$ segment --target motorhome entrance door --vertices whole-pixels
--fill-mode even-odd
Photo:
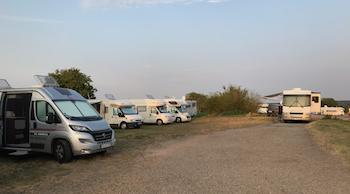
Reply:
[[[4,124],[5,142],[6,146],[23,147],[29,147],[29,121],[30,109],[31,93],[19,93],[13,94],[9,93],[5,94],[4,103],[5,112],[4,113]]]

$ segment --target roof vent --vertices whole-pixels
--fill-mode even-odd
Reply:
[[[7,89],[11,88],[11,87],[8,82],[4,79],[0,79],[0,89]]]
[[[34,75],[34,77],[40,85],[42,87],[54,87],[56,88],[61,87],[59,85],[54,78],[50,76],[38,75]]]

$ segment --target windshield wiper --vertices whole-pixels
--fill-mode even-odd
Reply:
[[[296,100],[296,101],[293,102],[289,107],[289,108],[293,106],[294,103],[297,103],[303,108],[302,104]]]

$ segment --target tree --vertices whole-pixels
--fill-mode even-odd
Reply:
[[[76,68],[70,68],[72,69],[55,70],[55,73],[49,73],[48,75],[53,77],[62,88],[67,88],[72,89],[76,91],[81,94],[84,98],[88,98],[93,99],[95,98],[95,93],[98,90],[91,85],[92,81],[90,77],[80,72],[80,70]]]
[[[336,101],[332,98],[322,98],[321,102],[321,106],[324,107],[326,105],[329,107],[336,107],[338,106],[338,102]]]
[[[196,100],[197,106],[197,112],[203,112],[205,108],[204,107],[204,103],[207,97],[206,95],[198,93],[192,92],[187,94],[186,95],[186,99],[189,100]]]
[[[222,113],[228,111],[232,111],[238,113],[242,113],[257,112],[258,108],[261,103],[260,96],[256,93],[252,92],[247,89],[242,89],[240,86],[238,87],[231,85],[227,87],[223,86],[224,92],[216,92],[211,94],[206,100],[204,104],[206,109],[209,113],[217,113],[215,114]]]

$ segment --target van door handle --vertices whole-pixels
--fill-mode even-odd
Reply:
[[[37,127],[37,123],[35,121],[33,124],[33,128],[36,129]]]

